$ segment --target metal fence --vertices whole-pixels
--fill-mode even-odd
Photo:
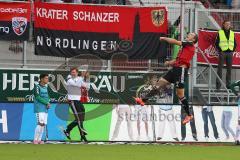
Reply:
[[[223,75],[222,79],[219,78],[217,74],[217,67],[213,65],[210,64],[202,66],[202,65],[196,63],[194,68],[195,68],[196,75],[194,87],[195,87],[201,90],[202,95],[206,97],[206,101],[210,104],[215,103],[220,103],[224,104],[228,103],[228,104],[232,102],[233,104],[236,102],[236,98],[227,87],[225,84],[226,76],[226,72],[223,68]],[[196,9],[195,12],[196,19],[195,20],[195,31],[197,32],[198,29],[203,28],[214,30],[217,30],[221,29],[223,21],[227,20],[231,21],[232,25],[232,30],[237,31],[235,32],[240,31],[240,10],[212,9]],[[232,81],[239,80],[240,78],[240,70],[237,68],[233,68],[232,71],[232,78],[231,76]],[[222,85],[222,89],[216,89],[216,80],[218,79],[221,81]],[[204,57],[204,54],[200,55]]]

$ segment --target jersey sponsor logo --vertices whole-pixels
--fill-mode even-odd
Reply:
[[[13,17],[12,20],[12,26],[13,30],[15,33],[16,34],[19,36],[23,34],[25,31],[27,27],[27,18],[23,17]]]
[[[157,10],[152,10],[151,13],[152,23],[157,27],[159,27],[164,24],[165,18],[164,20],[165,16],[165,12],[164,9],[161,9]]]

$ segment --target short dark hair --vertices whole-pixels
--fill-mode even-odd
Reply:
[[[222,24],[223,26],[226,22],[230,22],[230,20],[224,20]]]
[[[222,28],[224,28],[224,24],[227,22],[230,22],[230,20],[224,20],[222,24]]]
[[[46,74],[40,74],[39,80],[40,78],[40,80],[50,75]]]
[[[71,73],[74,69],[76,72],[80,72],[79,71],[77,67],[72,67],[70,70]]]

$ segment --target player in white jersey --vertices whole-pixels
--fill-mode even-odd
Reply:
[[[70,104],[70,106],[73,112],[75,119],[73,122],[68,125],[66,130],[63,131],[67,138],[70,139],[70,133],[73,128],[77,126],[79,130],[81,138],[81,141],[85,141],[86,142],[87,140],[85,136],[87,133],[83,126],[83,122],[85,118],[85,109],[81,101],[80,101],[82,98],[82,87],[86,88],[88,85],[86,81],[83,76],[78,76],[78,69],[76,68],[72,68],[69,76],[68,77],[67,84],[68,100]]]

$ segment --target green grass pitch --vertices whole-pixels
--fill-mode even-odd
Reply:
[[[236,146],[205,146],[183,145],[184,146],[176,145],[175,146],[169,145],[93,145],[73,144],[69,145],[65,144],[47,144],[43,145],[21,144],[0,144],[0,159],[3,160],[161,160],[159,159],[168,160],[240,160],[240,147]]]

